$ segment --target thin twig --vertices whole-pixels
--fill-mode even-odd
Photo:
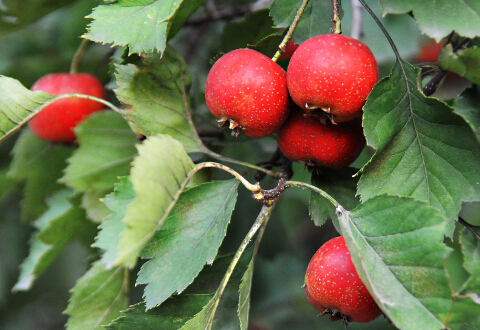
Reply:
[[[332,5],[331,24],[331,33],[334,34],[341,34],[341,23],[339,9],[339,4],[338,0],[331,0]]]
[[[260,227],[262,229],[259,235],[262,235],[264,230],[273,210],[273,204],[270,206],[263,206],[256,220],[243,240],[239,248],[235,254],[232,261],[229,266],[215,295],[215,300],[214,305],[210,314],[207,325],[207,329],[211,328],[215,314],[217,308],[221,297],[236,266],[246,248]]]
[[[331,196],[321,189],[309,184],[303,182],[293,181],[287,181],[285,184],[285,188],[295,187],[299,187],[305,189],[307,189],[319,194],[323,197],[325,198],[337,208],[341,205]]]
[[[221,169],[231,174],[236,178],[243,184],[245,188],[253,192],[257,192],[257,191],[261,190],[259,183],[253,184],[249,182],[241,175],[237,172],[227,166],[224,165],[219,163],[211,162],[202,162],[204,163],[200,163],[195,166],[194,173],[198,171],[203,168],[216,168]]]
[[[278,178],[278,173],[275,173],[265,168],[241,161],[227,157],[223,156],[212,151],[207,148],[205,148],[201,151],[205,154],[220,161],[222,161],[230,163],[239,165],[255,170],[263,172],[270,176],[274,178]]]
[[[272,58],[273,61],[276,62],[280,56],[284,53],[286,45],[290,40],[291,39],[295,29],[309,1],[310,0],[303,0],[302,4],[298,10],[294,19],[287,32],[287,33],[279,46],[279,48]]]

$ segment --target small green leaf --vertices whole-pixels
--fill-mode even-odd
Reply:
[[[129,205],[134,199],[136,195],[131,182],[127,177],[121,177],[115,185],[114,192],[108,195],[102,200],[104,205],[112,212],[108,215],[107,215],[100,226],[100,230],[96,239],[94,246],[103,250],[104,252],[101,259],[107,269],[113,268],[117,257],[120,240],[120,234],[125,228],[125,223],[122,222]]]
[[[293,39],[295,43],[299,44],[314,36],[331,33],[331,2],[327,1],[310,1],[305,9],[293,35]],[[297,12],[301,5],[302,0],[275,0],[270,7],[270,14],[274,20],[275,26],[285,28],[291,25]],[[343,11],[340,5],[340,18],[343,18]]]
[[[55,96],[39,91],[33,92],[24,87],[18,80],[0,75],[0,142],[27,123],[35,114],[38,108],[46,102]]]
[[[237,196],[238,179],[224,181],[215,181],[199,185],[184,191],[169,216],[143,251],[141,257],[151,259],[143,264],[137,279],[137,284],[146,284],[144,296],[148,310],[160,304],[175,292],[181,293],[194,279],[206,263],[211,264],[215,257],[222,242],[234,208]]]
[[[463,266],[471,276],[468,281],[465,285],[464,292],[460,293],[470,295],[477,294],[477,303],[480,296],[480,227],[471,227],[463,230],[460,235],[460,242],[462,247],[462,251],[464,256],[464,262]]]
[[[438,57],[437,62],[443,69],[453,72],[469,80],[475,84],[480,84],[480,48],[476,47],[471,48],[467,48],[461,51],[457,54],[453,52],[452,45],[448,44],[446,47],[442,48]]]
[[[116,78],[119,88],[115,90],[116,95],[124,104],[131,105],[131,109],[125,110],[124,114],[132,124],[142,135],[149,136],[159,134],[168,134],[182,143],[187,152],[202,151],[203,147],[202,143],[195,130],[191,117],[188,93],[191,83],[191,78],[183,58],[171,48],[167,48],[162,58],[155,54],[146,54],[143,60],[144,67],[140,68],[132,64],[117,66]]]
[[[183,184],[189,172],[194,168],[194,164],[188,156],[180,142],[166,135],[151,136],[137,147],[139,155],[134,160],[130,178],[133,185],[136,196],[129,206],[123,220],[126,226],[120,235],[120,241],[116,263],[117,265],[122,264],[131,267],[135,265],[140,252],[163,223],[178,199]]]
[[[87,329],[96,330],[104,329],[103,326],[108,324],[113,320],[120,316],[120,311],[124,310],[127,306],[128,300],[128,270],[122,267],[114,268],[108,271],[101,262],[96,262],[92,266],[77,282],[72,291],[72,295],[67,308],[64,313],[70,316],[67,323],[66,330],[82,330]]]
[[[37,138],[29,129],[23,131],[16,142],[12,152],[13,156],[9,171],[7,175],[17,181],[26,182],[23,189],[24,197],[22,201],[22,219],[28,221],[34,220],[46,211],[47,207],[45,203],[45,198],[49,196],[62,187],[57,181],[62,176],[62,171],[66,166],[66,160],[71,154],[73,149],[59,145],[55,145]]]
[[[29,255],[24,261],[21,266],[21,272],[18,280],[12,289],[15,291],[25,291],[30,289],[37,278],[55,259],[70,240],[91,227],[85,219],[85,214],[83,210],[78,207],[80,202],[78,197],[73,198],[73,192],[69,190],[63,189],[54,194],[47,202],[49,208],[42,216],[33,223],[37,230],[30,242],[30,251]]]
[[[252,285],[253,275],[253,271],[255,258],[252,257],[244,274],[241,281],[239,292],[238,317],[239,317],[240,327],[241,330],[248,330],[250,307],[250,302]]]
[[[374,196],[386,193],[391,195],[410,196],[427,202],[448,217],[453,218],[457,216],[463,201],[480,199],[480,185],[474,184],[480,181],[480,145],[467,123],[448,106],[437,99],[426,97],[419,91],[418,69],[401,60],[393,67],[391,76],[382,79],[373,89],[364,108],[364,130],[368,144],[377,150],[370,163],[364,169],[358,185],[358,192],[364,201]],[[447,228],[447,234],[451,235],[453,231],[453,221]]]
[[[92,189],[96,191],[111,191],[115,182],[119,176],[127,175],[129,172],[130,165],[136,152],[135,145],[137,141],[136,137],[124,119],[118,113],[111,111],[103,111],[91,115],[74,129],[79,142],[80,146],[68,160],[68,165],[65,170],[64,176],[59,181],[69,186],[83,192]]]
[[[361,278],[383,311],[398,329],[437,329],[444,328],[459,329],[461,325],[473,321],[472,309],[478,308],[469,297],[453,297],[443,263],[444,259],[451,250],[442,243],[447,222],[445,216],[424,202],[409,198],[384,195],[369,199],[350,212],[342,210],[339,217],[341,227],[354,263]]]
[[[456,113],[463,117],[470,126],[477,136],[477,140],[480,140],[480,110],[479,106],[480,102],[480,91],[477,85],[472,87],[468,88],[456,97],[453,105],[455,113]]]
[[[477,36],[480,29],[480,2],[473,0],[467,0],[458,2],[447,0],[431,0],[427,1],[405,0],[379,0],[382,7],[383,15],[390,14],[412,13],[416,20],[422,33],[426,34],[439,41],[453,31],[467,37],[473,37]]]
[[[172,37],[191,14],[202,4],[204,0],[186,1],[168,0],[156,1],[152,0],[144,1],[122,0],[115,3],[96,7],[89,17],[93,19],[84,37],[97,42],[106,43],[111,43],[115,46],[128,46],[130,54],[134,53],[163,52],[166,46],[167,36]]]
[[[109,209],[101,202],[101,198],[105,196],[106,192],[102,191],[95,191],[91,189],[84,192],[82,196],[82,201],[81,206],[86,212],[86,216],[91,220],[96,223],[101,223],[105,217],[111,213]]]
[[[150,309],[145,311],[146,307],[144,303],[140,303],[129,307],[120,317],[105,328],[108,330],[130,330],[134,329],[151,330],[178,330],[185,322],[194,317],[210,300],[213,294],[192,294],[188,295],[182,295],[173,297],[164,302],[161,307]]]

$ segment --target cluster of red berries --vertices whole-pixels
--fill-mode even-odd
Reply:
[[[241,132],[253,138],[262,138],[276,131],[279,148],[286,157],[293,161],[299,161],[311,166],[324,166],[338,168],[350,165],[359,155],[365,144],[361,120],[362,108],[367,97],[378,79],[378,70],[375,58],[367,46],[359,41],[346,36],[334,34],[327,34],[314,37],[299,45],[292,55],[286,73],[279,65],[263,54],[250,49],[237,49],[222,56],[212,67],[207,77],[205,95],[207,105],[212,114],[216,117],[221,125],[230,127],[237,136]]]

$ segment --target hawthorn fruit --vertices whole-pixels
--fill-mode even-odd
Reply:
[[[207,107],[223,126],[229,126],[237,136],[240,132],[254,138],[260,138],[269,135],[278,129],[287,117],[289,109],[288,104],[288,95],[285,71],[276,63],[266,56],[252,49],[236,49],[224,55],[216,61],[209,72],[206,82],[205,95]]]
[[[343,35],[333,34],[326,34],[311,38],[300,45],[293,54],[287,69],[287,82],[289,93],[296,104],[308,112],[316,110],[322,111],[335,123],[345,122],[361,116],[363,106],[367,97],[378,80],[378,70],[375,57],[367,46],[358,40]]]
[[[351,258],[343,236],[339,236],[328,241],[323,245],[319,249],[312,258],[307,268],[305,279],[305,290],[307,298],[313,307],[320,311],[321,315],[330,314],[330,321],[344,320],[345,324],[352,322],[367,323],[372,321],[383,313],[359,277]]]
[[[77,124],[93,113],[104,109],[104,104],[95,101],[81,98],[67,98],[58,100],[41,110],[29,123],[30,128],[35,135],[40,138],[51,142],[66,143],[74,142],[76,138],[73,130]],[[55,95],[74,93],[83,94],[105,99],[106,95],[104,88],[98,79],[90,74],[82,73],[73,74],[67,73],[56,73],[43,76],[32,85],[31,90],[36,91],[40,90]]]
[[[351,121],[344,123],[335,125],[328,121],[324,125],[318,117],[306,115],[302,110],[295,107],[284,124],[277,132],[277,140],[279,148],[285,157],[293,161],[304,163],[309,166],[323,166],[333,168],[340,168],[348,166],[359,156],[365,145],[365,139],[361,122],[361,118],[357,118]]]

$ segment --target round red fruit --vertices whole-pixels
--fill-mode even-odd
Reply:
[[[307,298],[314,308],[323,313],[320,315],[330,314],[332,321],[342,320],[346,323],[351,322],[367,323],[372,321],[382,314],[382,312],[359,277],[352,260],[344,238],[345,237],[339,236],[328,241],[315,253],[310,262],[307,269],[305,279],[305,290]]]
[[[67,98],[58,100],[41,110],[29,123],[30,128],[36,136],[47,141],[67,143],[72,142],[76,139],[73,129],[77,124],[90,114],[102,110],[104,105],[96,101],[80,98]],[[97,78],[89,74],[81,73],[76,74],[64,73],[56,73],[44,76],[35,82],[31,88],[32,91],[40,90],[54,95],[58,95],[71,93],[84,94],[104,99],[106,98],[105,90]]]
[[[241,131],[252,138],[259,138],[269,135],[279,128],[288,115],[288,95],[285,71],[276,63],[266,56],[251,49],[238,49],[230,52],[218,59],[211,69],[207,77],[205,93],[206,103],[211,113],[224,125],[228,125],[236,135]]]
[[[293,54],[287,70],[287,83],[289,92],[295,103],[308,112],[316,109],[323,110],[333,122],[338,123],[349,121],[361,115],[363,106],[367,97],[378,80],[378,70],[375,57],[367,46],[358,40],[343,35],[333,34],[326,34],[311,38],[300,45]]]
[[[280,151],[289,159],[293,161],[302,162],[310,166],[322,166],[334,168],[340,168],[348,166],[358,157],[365,145],[365,139],[360,117],[348,122],[339,124],[333,124],[328,121],[324,124],[318,117],[305,115],[305,113],[299,108],[293,110],[284,124],[277,132],[277,140]]]

